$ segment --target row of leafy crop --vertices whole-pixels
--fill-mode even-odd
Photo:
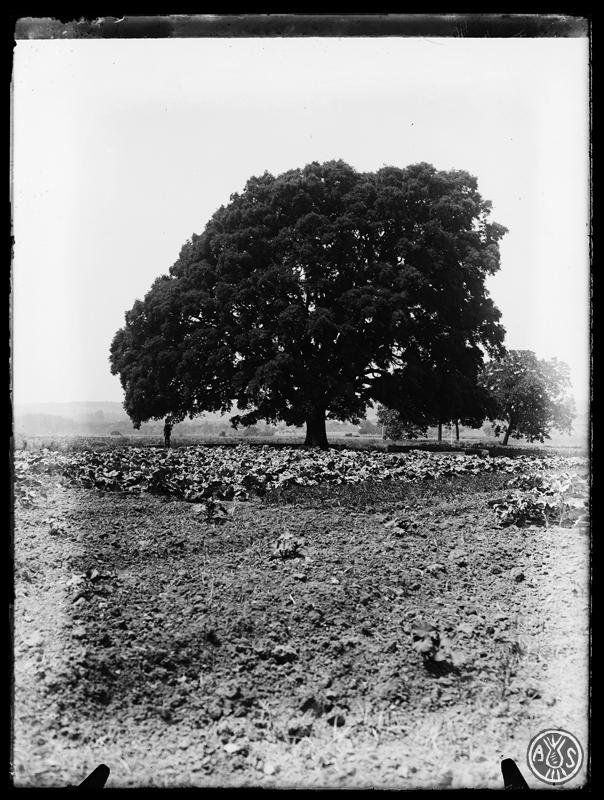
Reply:
[[[537,459],[531,456],[491,458],[454,454],[434,454],[417,450],[403,454],[351,450],[329,451],[310,451],[293,448],[274,449],[269,447],[257,448],[241,445],[236,447],[192,447],[169,451],[129,447],[104,451],[85,450],[66,454],[48,450],[17,452],[15,462],[16,486],[23,488],[37,473],[60,474],[82,487],[133,493],[148,492],[172,496],[192,502],[203,502],[207,500],[247,500],[252,493],[260,496],[273,489],[295,486],[315,486],[327,484],[358,484],[367,480],[385,480],[414,481],[487,472],[505,472],[521,477],[544,468],[560,471],[584,467],[586,459],[556,457]]]
[[[502,527],[513,525],[520,527],[528,525],[548,526],[551,524],[566,525],[586,523],[588,519],[589,505],[588,497],[589,489],[586,476],[568,471],[553,475],[534,471],[514,477],[507,484],[512,491],[502,498],[495,500],[491,504]]]

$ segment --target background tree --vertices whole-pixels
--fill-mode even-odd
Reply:
[[[569,393],[570,385],[570,370],[566,364],[557,360],[541,360],[530,350],[512,350],[503,358],[489,362],[482,373],[481,383],[491,393],[496,404],[495,411],[491,417],[496,426],[496,434],[500,429],[498,421],[505,422],[505,432],[502,444],[506,446],[510,437],[518,439],[524,437],[530,442],[537,441],[543,442],[549,435],[552,429],[570,433],[575,412],[574,400]]]
[[[246,437],[257,437],[263,434],[258,426],[248,426],[244,431],[243,435]]]
[[[500,352],[504,334],[497,311],[485,287],[485,278],[499,269],[498,242],[506,229],[489,221],[490,204],[478,195],[476,179],[462,171],[439,171],[424,162],[402,169],[387,166],[374,173],[359,173],[341,160],[250,179],[243,191],[215,213],[200,236],[195,235],[185,244],[169,275],[157,280],[148,295],[127,314],[125,328],[115,336],[111,353],[112,371],[119,374],[126,393],[126,411],[138,422],[169,410],[178,415],[230,409],[234,401],[241,412],[232,418],[233,425],[253,425],[262,420],[306,427],[306,444],[327,447],[325,417],[358,423],[370,401],[424,404],[416,382],[426,373],[458,359],[464,378],[474,382],[483,363],[483,349],[491,356]],[[161,379],[147,373],[163,369]]]
[[[479,382],[478,376],[470,377],[464,369],[460,368],[461,362],[452,361],[441,370],[433,370],[433,375],[425,382],[430,388],[434,419],[439,429],[439,442],[442,438],[442,424],[449,424],[455,425],[457,441],[459,438],[459,423],[474,428],[480,427],[486,418],[490,417],[495,413],[496,405],[492,396]],[[464,358],[461,353],[460,359]]]
[[[381,428],[378,424],[366,419],[362,420],[358,428],[358,433],[362,435],[381,435]]]
[[[377,416],[393,435],[387,438],[416,438],[426,435],[429,427],[437,426],[439,442],[442,438],[442,425],[454,422],[457,431],[459,422],[470,427],[480,427],[485,419],[493,415],[497,407],[491,393],[480,384],[472,363],[464,364],[465,352],[444,354],[439,367],[428,364],[414,364],[413,374],[409,371],[404,393],[391,401],[390,408],[379,407]]]
[[[377,412],[377,417],[380,424],[384,426],[384,437],[392,440],[411,439],[416,439],[427,435],[428,424],[421,424],[409,420],[405,420],[401,412],[379,405]]]

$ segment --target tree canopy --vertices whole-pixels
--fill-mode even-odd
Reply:
[[[295,169],[275,177],[269,173],[249,179],[243,191],[215,212],[202,234],[190,237],[168,274],[157,279],[143,301],[136,301],[111,346],[111,372],[119,374],[125,393],[125,407],[135,424],[170,414],[176,420],[208,411],[229,411],[235,401],[239,413],[232,418],[233,425],[252,425],[261,420],[307,426],[307,443],[326,447],[325,418],[359,423],[370,400],[432,418],[447,404],[446,419],[452,416],[449,406],[475,386],[485,352],[493,357],[501,352],[504,333],[498,312],[485,287],[485,278],[499,270],[499,242],[506,229],[489,219],[491,205],[478,194],[476,179],[462,170],[440,171],[425,162],[402,168],[385,167],[375,172],[358,172],[340,160]]]
[[[511,350],[502,358],[488,362],[479,381],[492,395],[496,405],[492,417],[498,434],[501,429],[499,422],[505,423],[504,446],[510,438],[526,438],[529,442],[538,441],[542,442],[549,437],[552,429],[570,433],[575,412],[574,400],[569,393],[570,383],[570,367],[556,359],[549,360],[539,359],[531,350]]]

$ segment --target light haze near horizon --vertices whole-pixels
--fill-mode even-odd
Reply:
[[[211,214],[252,176],[268,171],[275,174],[316,161],[341,158],[362,171],[426,161],[441,169],[464,169],[477,177],[480,194],[493,202],[492,218],[510,229],[501,244],[501,270],[487,284],[502,317],[508,348],[533,350],[541,358],[557,357],[570,365],[578,412],[585,412],[589,391],[589,128],[587,39],[342,39],[24,40],[16,43],[13,82],[13,383],[15,404],[78,401],[122,401],[120,379],[110,374],[108,355],[113,334],[124,324],[124,314],[177,259],[181,246],[194,233],[201,233]]]

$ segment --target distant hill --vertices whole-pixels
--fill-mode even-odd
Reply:
[[[23,435],[63,435],[67,434],[86,435],[107,435],[116,430],[125,435],[162,433],[163,425],[161,421],[145,423],[138,432],[133,428],[132,423],[119,402],[103,402],[92,401],[86,402],[52,403],[33,403],[16,405],[14,409],[14,432]],[[175,434],[180,429],[189,433],[198,432],[218,433],[221,428],[229,429],[228,415],[209,413],[192,421],[188,420],[175,427]]]
[[[163,435],[163,421],[154,421],[142,424],[140,430],[135,430],[121,403],[115,402],[90,401],[86,402],[51,403],[32,403],[16,405],[14,411],[14,433],[23,436],[74,435],[103,436],[116,432],[126,435]],[[227,433],[233,431],[229,418],[237,412],[234,405],[229,413],[222,415],[218,413],[207,412],[192,420],[186,420],[174,427],[173,435],[219,435],[223,430]],[[357,431],[357,426],[347,423],[328,421],[327,426],[328,431],[344,433]],[[279,430],[294,430],[281,423],[271,428]],[[266,430],[266,426],[261,423],[258,427],[261,432]]]
[[[114,401],[80,401],[76,402],[51,402],[15,404],[15,413],[21,416],[26,415],[52,415],[68,417],[86,417],[101,412],[105,415],[110,416],[126,416],[122,404]]]

